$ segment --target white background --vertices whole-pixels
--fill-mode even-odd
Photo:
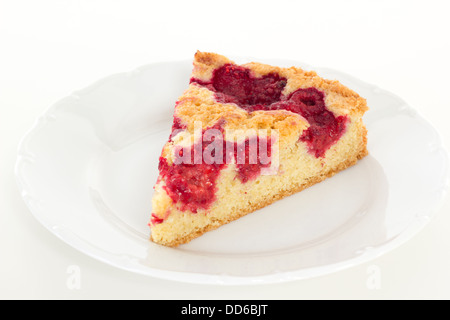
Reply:
[[[70,0],[10,1],[0,0],[0,298],[5,299],[446,299],[450,298],[450,203],[449,196],[435,219],[420,233],[404,245],[368,263],[318,278],[271,285],[229,287],[190,284],[147,277],[116,269],[86,256],[57,239],[35,220],[24,205],[16,186],[14,172],[17,144],[34,121],[51,103],[112,73],[127,71],[142,65],[163,60],[191,59],[196,50],[215,52],[228,55],[294,59],[312,65],[340,70],[399,95],[429,120],[441,134],[448,148],[450,144],[450,77],[450,3],[446,1],[287,1],[281,0],[273,1],[166,1],[102,0],[80,1]],[[71,290],[67,285],[68,267],[79,266],[81,273],[80,290]],[[372,270],[380,270],[380,288],[374,289],[367,285]]]

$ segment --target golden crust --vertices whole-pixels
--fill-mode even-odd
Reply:
[[[212,72],[216,69],[226,64],[231,63],[235,63],[224,56],[213,53],[210,53],[197,51],[194,57],[192,77],[205,81],[209,80],[212,76]]]

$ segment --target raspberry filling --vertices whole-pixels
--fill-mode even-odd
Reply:
[[[150,225],[154,225],[162,223],[165,220],[162,218],[160,218],[153,213],[151,215]]]
[[[317,158],[324,156],[326,152],[334,143],[338,141],[345,131],[346,128],[347,116],[340,116],[336,117],[333,113],[326,108],[324,93],[312,87],[311,88],[299,89],[288,96],[286,100],[271,104],[265,110],[277,110],[284,109],[299,114],[309,122],[310,127],[302,133],[299,139],[307,143],[309,152]]]
[[[183,211],[188,210],[195,213],[200,209],[207,209],[215,201],[216,185],[216,181],[224,164],[175,164],[169,165],[166,159],[161,156],[159,166],[160,173],[165,179],[165,184],[164,189],[172,200],[180,205],[179,209]]]
[[[219,126],[215,127],[203,130],[201,141],[197,142],[190,146],[184,147],[176,147],[174,163],[170,165],[164,157],[160,157],[159,164],[160,176],[164,178],[165,184],[164,189],[172,200],[179,205],[179,209],[183,211],[188,210],[196,214],[199,209],[208,209],[216,198],[216,183],[220,173],[233,159],[237,169],[237,178],[243,183],[257,178],[260,174],[262,168],[270,166],[271,147],[272,143],[270,138],[264,138],[256,137],[251,139],[247,138],[243,143],[223,141],[223,128]],[[152,217],[154,225],[163,221],[157,217]],[[257,146],[256,149],[250,146]],[[264,149],[266,152],[259,151]]]
[[[214,71],[213,76],[210,82],[203,82],[194,78],[191,79],[191,83],[195,82],[205,86],[216,93],[216,98],[219,102],[230,103],[235,103],[241,106],[263,106],[271,104],[275,102],[280,101],[282,92],[287,82],[286,79],[281,77],[274,72],[259,78],[254,77],[251,73],[249,69],[235,65],[227,64]]]
[[[347,116],[336,116],[326,108],[324,93],[312,87],[298,89],[286,97],[282,93],[288,80],[275,73],[270,73],[261,77],[256,77],[252,75],[250,70],[244,67],[231,64],[227,64],[215,70],[211,80],[206,82],[191,77],[191,82],[204,86],[215,93],[216,101],[223,103],[234,103],[249,112],[261,110],[287,110],[300,115],[308,121],[310,126],[298,139],[306,142],[310,153],[318,158],[324,156],[326,152],[345,132]]]

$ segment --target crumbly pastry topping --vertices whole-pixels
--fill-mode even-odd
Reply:
[[[250,113],[257,111],[285,110],[302,116],[309,123],[309,128],[302,133],[300,140],[308,143],[311,153],[318,157],[323,157],[327,149],[339,139],[345,130],[347,116],[335,116],[326,106],[323,92],[313,87],[307,88],[300,88],[286,96],[282,95],[288,80],[277,73],[271,73],[258,77],[252,76],[251,69],[231,64],[226,64],[213,71],[212,78],[207,82],[192,77],[191,82],[205,87],[209,90],[215,92],[215,99],[221,103],[233,103]]]

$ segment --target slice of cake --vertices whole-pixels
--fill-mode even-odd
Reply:
[[[305,71],[297,67],[281,68],[253,62],[241,65],[237,65],[226,57],[212,53],[197,52],[194,59],[192,76],[188,88],[176,103],[171,134],[160,156],[158,177],[152,202],[151,226],[151,241],[172,247],[188,242],[204,233],[315,184],[354,164],[366,155],[367,132],[362,120],[363,114],[368,110],[365,99],[338,82],[324,79],[312,71]]]

